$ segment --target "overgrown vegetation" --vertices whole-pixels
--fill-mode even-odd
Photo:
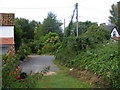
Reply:
[[[78,37],[72,36],[74,37],[67,37],[63,43],[62,48],[59,49],[56,54],[58,60],[60,60],[63,64],[64,65],[68,67],[71,67],[79,69],[88,70],[99,75],[108,81],[111,87],[118,88],[120,87],[120,83],[119,73],[120,75],[119,60],[120,56],[118,54],[118,42],[110,42],[109,37],[110,39],[110,37],[106,31],[100,26],[93,25],[88,28],[88,29],[85,33]]]
[[[19,58],[15,56],[5,55],[3,55],[4,64],[2,68],[2,76],[3,74],[2,79],[2,88],[4,89],[9,88],[13,89],[11,88],[35,88],[36,84],[36,82],[37,80],[42,78],[43,74],[45,74],[48,70],[48,68],[47,67],[43,69],[44,70],[40,72],[42,73],[28,74],[26,79],[23,80],[25,81],[20,81],[15,78],[22,72],[20,72],[16,74],[15,73],[16,66],[20,65],[19,64]]]
[[[22,61],[30,54],[54,54],[61,64],[67,67],[83,70],[89,71],[93,73],[98,75],[103,78],[109,83],[110,87],[116,88],[120,88],[120,76],[119,78],[120,72],[120,60],[119,62],[120,56],[118,50],[119,47],[118,42],[111,42],[110,39],[110,33],[108,33],[105,29],[102,24],[99,27],[97,23],[93,23],[89,21],[83,22],[79,22],[78,25],[79,32],[79,36],[76,36],[76,30],[75,25],[76,23],[71,22],[65,29],[64,37],[62,31],[61,27],[62,23],[58,20],[57,21],[56,15],[50,12],[43,22],[30,21],[26,19],[22,18],[16,18],[15,21],[15,38],[16,56],[12,56],[6,55],[8,56],[3,56],[3,59],[6,64],[3,67],[3,88],[14,88],[18,87],[25,88],[29,88],[34,87],[36,83],[35,81],[39,78],[41,78],[41,74],[37,74],[32,76],[28,76],[28,79],[24,82],[20,82],[15,80],[15,75],[13,74],[15,69],[16,65],[18,65],[20,60]],[[108,17],[110,18],[110,22],[116,24],[119,29],[119,23],[115,20],[117,13],[117,5],[113,5],[111,10],[110,11],[112,16]],[[66,75],[64,74],[59,75],[61,76],[55,77],[58,78]],[[58,82],[54,82],[52,83],[56,83]]]
[[[16,18],[15,21],[16,26],[15,27],[15,43],[16,51],[20,52],[18,53],[24,52],[28,53],[28,50],[29,52],[29,53],[44,54],[53,54],[60,45],[60,41],[62,40],[63,36],[62,30],[61,27],[62,23],[56,18],[57,16],[51,12],[49,12],[47,17],[48,18],[44,19],[43,23],[37,22],[33,20],[34,21],[30,21],[26,19],[22,18]],[[22,54],[21,59],[25,57],[25,55],[23,55]],[[25,51],[25,47],[26,49],[27,51]],[[24,51],[23,49],[24,47]],[[29,50],[28,49],[29,47]]]

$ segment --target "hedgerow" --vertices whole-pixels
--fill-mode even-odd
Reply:
[[[108,81],[111,86],[112,87],[116,88],[120,88],[120,80],[119,76],[120,74],[119,61],[120,57],[118,53],[118,42],[112,42],[110,41],[110,37],[109,33],[104,30],[103,27],[91,26],[87,32],[78,37],[73,36],[69,37],[66,37],[63,41],[62,47],[56,52],[56,56],[58,60],[60,60],[62,64],[68,67],[71,67],[79,69],[85,69],[90,71],[99,75]]]

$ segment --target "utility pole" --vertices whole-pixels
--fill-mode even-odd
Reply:
[[[78,3],[76,3],[76,31],[78,37]]]

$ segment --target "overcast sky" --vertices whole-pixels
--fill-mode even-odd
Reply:
[[[28,19],[31,21],[31,20],[35,20],[38,21],[43,22],[44,18],[48,17],[47,16],[47,13],[51,11],[57,15],[57,19],[61,20],[61,22],[63,22],[65,18],[66,22],[66,24],[67,26],[69,22],[74,9],[75,3],[77,2],[79,6],[78,7],[79,21],[86,21],[88,20],[93,22],[104,23],[108,23],[108,18],[110,15],[109,10],[111,9],[111,5],[114,4],[116,4],[119,0],[0,0],[0,13],[15,13],[15,17],[20,17]]]

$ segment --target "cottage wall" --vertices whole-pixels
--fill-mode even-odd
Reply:
[[[11,45],[0,45],[0,51],[1,49],[0,55],[4,54],[8,54],[7,53]]]
[[[120,36],[117,30],[116,31],[115,27],[111,33],[111,37],[116,37],[120,37]],[[115,36],[114,35],[115,33]]]
[[[10,49],[10,46],[13,45],[14,47],[14,24],[15,26],[14,21],[14,13],[0,13],[0,55],[3,54],[7,54]]]
[[[14,39],[14,26],[0,26],[1,35],[0,36],[1,38],[10,37],[8,38],[13,37]]]

